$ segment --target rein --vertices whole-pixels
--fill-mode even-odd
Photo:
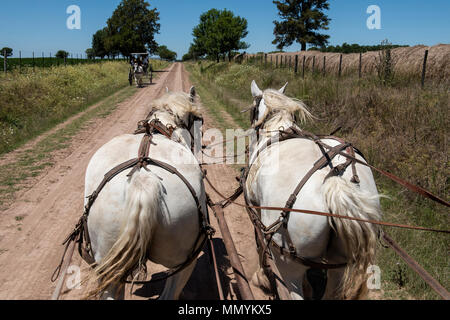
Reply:
[[[279,211],[286,211],[300,213],[323,216],[332,217],[349,220],[351,220],[378,225],[392,227],[415,230],[426,231],[449,234],[450,230],[445,230],[435,229],[417,226],[398,224],[374,220],[368,220],[360,218],[349,217],[336,214],[316,211],[300,209],[266,206],[259,206],[247,205],[235,202],[232,198],[237,199],[243,192],[241,185],[231,196],[227,197],[218,191],[212,184],[209,179],[205,175],[205,179],[211,187],[216,194],[220,196],[224,200],[215,204],[220,204],[224,208],[232,204],[243,208],[254,209],[258,210]],[[268,226],[264,229],[270,229]]]
[[[240,186],[230,197],[226,197],[216,189],[206,175],[205,170],[205,179],[211,188],[224,200],[216,204],[224,208],[232,204],[246,209],[252,222],[265,236],[267,242],[264,249],[260,252],[261,266],[267,257],[267,252],[269,244],[273,246],[283,254],[288,254],[295,260],[305,265],[313,268],[328,269],[341,268],[347,264],[333,264],[316,262],[297,255],[294,247],[288,233],[287,232],[288,251],[282,247],[278,246],[272,239],[273,235],[278,232],[281,227],[287,228],[287,223],[289,219],[289,214],[292,212],[331,217],[350,220],[382,226],[393,227],[414,230],[426,231],[449,234],[450,230],[444,230],[379,221],[339,215],[331,213],[308,210],[294,209],[292,208],[302,187],[314,173],[328,165],[332,169],[325,179],[334,176],[339,176],[343,174],[348,166],[352,165],[353,174],[352,183],[360,183],[356,171],[355,163],[367,166],[388,177],[394,181],[421,195],[448,207],[448,202],[439,198],[428,191],[405,181],[393,175],[359,160],[355,156],[355,151],[362,156],[360,151],[340,139],[330,135],[317,136],[308,132],[299,130],[296,128],[292,127],[287,130],[279,130],[279,136],[276,142],[279,142],[295,138],[300,138],[313,140],[319,147],[322,151],[323,155],[313,166],[310,170],[299,183],[287,202],[285,207],[259,206],[248,205],[249,201],[245,191],[245,182],[251,166],[251,164],[244,169],[240,180]],[[281,211],[281,217],[271,225],[266,227],[262,222],[260,215],[255,210]],[[334,167],[331,164],[332,159],[338,155],[344,156],[347,160],[345,163]],[[338,140],[341,144],[334,147],[328,145],[321,141],[321,139],[333,139]],[[262,148],[257,151],[257,156],[265,149],[269,147],[274,142],[271,138]],[[242,204],[235,201],[243,192],[246,204]],[[347,153],[344,150],[352,152]]]

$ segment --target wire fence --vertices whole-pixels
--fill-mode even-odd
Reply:
[[[304,78],[308,72],[314,75],[320,75],[324,77],[330,75],[341,77],[345,74],[356,74],[360,79],[366,74],[376,73],[381,77],[385,79],[392,78],[397,67],[396,65],[401,59],[397,57],[393,58],[391,50],[387,50],[374,53],[360,53],[356,55],[336,54],[321,54],[307,53],[303,54],[275,53],[241,54],[235,57],[233,60],[239,63],[246,63],[262,65],[266,67],[274,68],[287,69]],[[419,79],[423,88],[427,75],[427,63],[429,59],[429,49],[423,51],[423,55],[420,59],[416,54],[416,60],[414,66],[409,68],[409,73],[411,73]]]
[[[126,61],[128,58],[121,56],[114,56],[104,59],[94,58],[90,58],[85,54],[73,54],[69,53],[66,57],[57,57],[51,53],[46,54],[43,52],[29,52],[28,54],[24,54],[20,50],[18,57],[13,57],[15,58],[8,57],[6,50],[0,53],[2,56],[2,62],[0,65],[0,73],[6,73],[16,71],[20,72],[24,71],[35,71],[39,69],[60,66],[70,66],[82,64],[100,63],[106,61]]]

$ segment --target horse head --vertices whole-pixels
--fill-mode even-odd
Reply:
[[[141,73],[143,72],[143,68],[139,63],[135,62],[133,66],[133,69],[134,73]]]
[[[256,128],[266,127],[267,130],[276,130],[282,127],[290,126],[296,122],[296,112],[299,112],[302,120],[303,121],[313,117],[310,113],[303,102],[297,99],[290,98],[285,95],[285,93],[288,83],[286,83],[280,90],[268,89],[263,91],[258,86],[255,81],[252,81],[251,88],[251,92],[254,99],[254,103],[252,107],[243,112],[251,111],[250,119],[253,127]],[[270,128],[266,125],[270,122]]]
[[[159,113],[154,117],[162,117],[168,120],[169,124],[175,127],[182,128],[189,130],[193,129],[194,123],[197,121],[203,122],[203,119],[200,113],[200,110],[196,101],[196,92],[195,87],[191,87],[188,93],[170,91],[168,87],[166,87],[165,94],[161,97],[152,102],[152,114]]]

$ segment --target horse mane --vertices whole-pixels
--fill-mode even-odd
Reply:
[[[264,127],[269,130],[275,128],[279,128],[281,124],[288,122],[295,122],[295,113],[298,112],[300,120],[303,123],[314,118],[307,108],[303,101],[293,98],[288,97],[277,90],[271,89],[266,89],[263,94],[263,98],[267,107],[264,116],[254,126],[258,126],[264,123]]]
[[[191,100],[191,96],[189,94],[182,92],[167,92],[161,97],[153,101],[150,105],[152,110],[156,110],[167,111],[171,113],[176,117],[175,121],[180,122],[186,114],[193,114],[194,116],[201,117],[200,109],[197,102]]]

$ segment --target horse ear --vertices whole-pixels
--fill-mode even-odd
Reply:
[[[288,85],[288,81],[279,91],[280,93],[284,94],[286,89]]]
[[[194,86],[192,86],[190,90],[190,95],[192,103],[193,102],[196,95],[196,91]]]
[[[251,90],[253,98],[254,97],[262,96],[263,94],[262,90],[260,89],[259,88],[256,83],[255,80],[253,80],[251,86]]]
[[[169,89],[170,88],[166,87],[166,93],[169,93]]]

